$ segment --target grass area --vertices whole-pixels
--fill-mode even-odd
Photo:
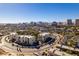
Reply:
[[[62,49],[62,51],[63,51],[70,54],[79,56],[79,52],[75,51],[73,51],[66,49]]]
[[[0,44],[1,42],[2,36],[1,38],[0,36]]]
[[[79,52],[78,51],[74,51],[62,48],[58,47],[56,47],[62,50],[60,51],[62,51],[75,56],[75,55],[79,56]]]

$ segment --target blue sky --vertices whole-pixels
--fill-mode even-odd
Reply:
[[[77,18],[79,18],[79,4],[75,3],[77,4],[71,3],[73,4],[69,3],[32,3],[18,4],[20,3],[16,4],[11,4],[5,3],[7,4],[0,4],[0,23],[13,23],[26,22],[36,21],[35,22],[41,21],[46,22],[61,21],[66,21],[68,19],[73,19],[73,20]]]

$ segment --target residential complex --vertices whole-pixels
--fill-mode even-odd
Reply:
[[[0,26],[0,46],[1,51],[5,51],[0,53],[2,53],[2,55],[13,55],[11,56],[15,55],[24,56],[28,55],[41,56],[62,56],[77,55],[75,56],[79,55],[79,36],[78,38],[79,34],[78,20],[77,18],[73,24],[73,21],[71,19],[67,19],[67,22],[66,23],[62,22],[55,22],[55,21],[51,23],[45,22],[38,22],[24,23],[8,24],[4,24],[6,25],[2,24]]]

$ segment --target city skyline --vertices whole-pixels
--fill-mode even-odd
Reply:
[[[79,16],[79,10],[78,12],[79,8],[79,4],[71,3],[49,3],[51,4],[47,3],[32,3],[18,4],[20,3],[17,4],[13,3],[15,4],[10,3],[12,4],[0,4],[0,23],[16,23],[29,22],[33,21],[34,22],[42,21],[43,22],[51,22],[55,21],[60,22],[68,20],[66,19],[70,19],[74,20],[79,18],[78,14]]]

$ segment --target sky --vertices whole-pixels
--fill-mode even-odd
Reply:
[[[79,4],[77,3],[0,3],[0,23],[15,23],[30,22],[32,21],[37,22],[41,21],[44,22],[51,22],[55,21],[60,22],[67,21],[65,20],[70,19],[74,20],[79,18]]]

